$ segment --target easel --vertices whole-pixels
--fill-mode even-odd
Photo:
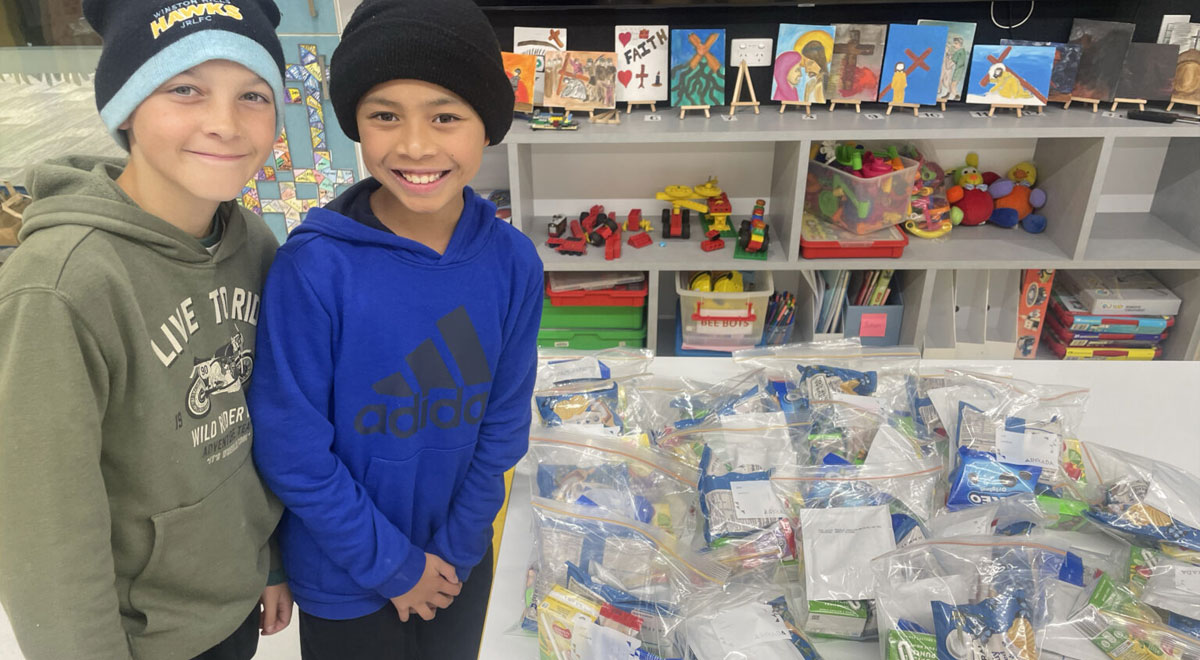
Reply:
[[[748,72],[748,66],[744,58],[739,65],[739,71],[735,86],[733,101],[730,105],[730,110],[729,115],[733,116],[737,108],[744,106],[752,107],[755,114],[759,114],[759,106],[753,84]],[[751,101],[740,101],[743,82],[744,81],[749,90]]]
[[[648,105],[651,113],[656,112],[656,101],[627,101],[627,114],[631,114],[634,106],[639,106]]]
[[[1069,109],[1072,103],[1078,102],[1080,103],[1092,105],[1092,113],[1098,112],[1100,100],[1081,97],[1072,96],[1069,100],[1064,103],[1064,109]]]
[[[619,109],[593,109],[589,111],[589,123],[612,124],[621,124]]]
[[[936,101],[937,105],[940,107],[941,111],[946,112],[946,103],[950,100],[947,98],[941,98]]]
[[[1022,118],[1024,106],[1015,104],[991,104],[987,116],[992,117],[996,109],[1011,109],[1015,110],[1018,118]]]
[[[921,104],[907,103],[888,103],[888,108],[885,114],[890,115],[894,108],[911,108],[914,116],[918,116],[918,110]]]
[[[702,110],[707,118],[711,117],[710,113],[711,105],[686,105],[684,106],[680,106],[680,119],[684,118],[687,111],[692,110]]]
[[[803,106],[806,116],[811,115],[811,102],[787,101],[781,101],[780,110],[780,114],[783,114],[788,107],[795,107],[799,108]]]
[[[829,109],[831,113],[834,110],[838,104],[849,105],[854,105],[856,113],[861,113],[861,105],[862,101],[851,99],[831,99]]]
[[[1145,99],[1118,98],[1114,98],[1110,111],[1115,112],[1119,104],[1122,103],[1135,104],[1139,106],[1139,110],[1144,111],[1147,100]]]
[[[1197,114],[1200,115],[1200,101],[1187,100],[1176,97],[1172,97],[1170,102],[1165,109],[1170,112],[1175,104],[1188,105],[1194,106]]]

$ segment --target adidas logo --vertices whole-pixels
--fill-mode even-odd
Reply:
[[[451,359],[458,369],[461,382],[455,378],[432,338],[427,338],[406,356],[406,363],[417,381],[415,389],[403,372],[397,372],[374,383],[372,388],[377,394],[397,400],[394,405],[379,403],[365,405],[355,416],[355,429],[361,435],[388,434],[401,439],[408,438],[431,424],[439,429],[452,429],[464,424],[471,425],[478,424],[483,416],[490,392],[490,384],[492,376],[477,332],[464,307],[460,306],[437,321],[437,328]]]

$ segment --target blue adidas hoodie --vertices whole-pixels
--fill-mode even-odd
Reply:
[[[544,271],[531,240],[495,216],[495,207],[466,187],[464,211],[442,256],[420,243],[366,226],[349,217],[380,184],[370,178],[352,187],[325,209],[313,209],[278,252],[263,292],[255,369],[248,398],[255,429],[254,457],[261,475],[286,506],[279,537],[292,592],[303,611],[325,619],[349,619],[372,613],[415,586],[424,571],[426,551],[454,565],[461,581],[483,557],[492,539],[491,525],[504,499],[503,476],[527,451]]]

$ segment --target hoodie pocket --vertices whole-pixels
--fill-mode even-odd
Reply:
[[[435,531],[445,523],[455,491],[465,475],[474,452],[474,444],[455,449],[423,449],[411,458],[399,461],[375,457],[371,459],[364,481],[366,490],[381,512],[419,547],[427,546]]]
[[[262,592],[269,565],[268,540],[278,521],[282,507],[264,488],[248,454],[246,460],[212,492],[197,503],[153,515],[154,541],[151,556],[144,570],[130,584],[130,605],[146,618],[145,634],[195,627],[198,622],[241,621]]]

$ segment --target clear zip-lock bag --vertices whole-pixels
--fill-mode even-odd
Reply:
[[[820,660],[821,656],[800,628],[782,587],[768,580],[755,576],[726,585],[722,591],[715,591],[689,601],[686,626],[690,657],[696,660]]]

